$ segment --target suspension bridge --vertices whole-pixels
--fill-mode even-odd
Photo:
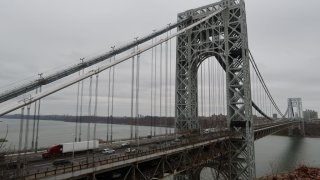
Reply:
[[[216,3],[179,13],[177,21],[123,46],[119,47],[114,46],[107,52],[94,57],[80,58],[80,63],[60,70],[51,74],[40,74],[38,79],[3,90],[0,95],[0,116],[20,110],[19,142],[17,152],[5,156],[15,158],[15,168],[4,167],[1,173],[9,178],[38,179],[159,179],[167,177],[178,179],[200,179],[200,173],[204,167],[213,168],[212,175],[217,179],[255,179],[255,166],[254,141],[282,130],[298,127],[304,135],[304,123],[302,119],[302,98],[289,98],[287,111],[282,112],[273,98],[249,49],[244,0],[223,0]],[[52,114],[59,114],[60,107],[70,95],[70,101],[74,101],[74,131],[69,134],[73,136],[74,143],[99,139],[102,147],[114,147],[118,152],[114,155],[107,156],[98,151],[89,151],[89,146],[85,154],[72,154],[73,163],[62,166],[51,166],[53,159],[45,159],[34,162],[29,157],[43,152],[39,147],[39,132],[41,111],[44,106],[50,107]],[[114,138],[114,126],[117,122],[116,116],[127,117],[129,137],[125,140],[128,146],[136,151],[127,153],[118,140]],[[139,125],[148,125],[149,131],[147,137],[142,137]],[[49,96],[60,96],[64,93],[68,94],[60,98],[61,102],[50,102]],[[97,126],[105,126],[104,136],[97,135]],[[97,117],[102,117],[105,124],[95,122]],[[217,116],[222,117],[221,125],[215,122]],[[170,124],[174,124],[174,132],[171,131]],[[87,129],[84,128],[83,122],[87,122]]]

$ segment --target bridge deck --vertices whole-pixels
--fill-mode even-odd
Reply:
[[[79,177],[90,174],[95,173],[101,173],[124,167],[134,163],[139,163],[144,162],[151,161],[160,157],[165,156],[169,156],[173,154],[180,154],[178,153],[189,151],[212,144],[225,141],[231,138],[237,138],[236,134],[233,134],[229,131],[220,131],[222,132],[211,133],[210,135],[194,137],[192,138],[183,140],[179,142],[155,149],[150,149],[132,154],[121,154],[118,156],[110,156],[96,157],[95,159],[91,158],[88,162],[53,168],[49,168],[44,171],[31,171],[25,172],[25,180],[38,179],[63,179]],[[256,126],[255,129],[255,140],[263,137],[274,133],[291,126],[297,122],[291,122],[285,121],[287,122],[280,122],[271,124]]]

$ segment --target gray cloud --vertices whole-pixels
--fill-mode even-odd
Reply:
[[[112,45],[118,46],[131,41],[137,36],[142,36],[149,33],[154,29],[160,28],[171,22],[175,22],[177,13],[211,3],[211,0],[196,0],[191,1],[177,0],[173,1],[165,0],[158,1],[142,0],[131,1],[125,0],[87,1],[83,0],[55,1],[46,0],[42,1],[33,0],[27,1],[0,1],[0,56],[1,69],[0,87],[4,87],[12,82],[20,81],[28,77],[33,77],[40,72],[48,73],[70,64],[78,63],[80,57],[90,57],[109,50]],[[284,111],[287,97],[303,97],[304,107],[319,110],[320,88],[319,82],[320,78],[318,70],[320,57],[318,51],[320,39],[318,35],[320,31],[319,11],[320,1],[314,0],[301,1],[283,0],[272,0],[266,1],[246,0],[249,46],[272,93]],[[116,68],[115,114],[130,114],[131,62],[126,62]],[[55,95],[48,97],[42,113],[51,113],[53,108],[60,113],[75,114],[76,85]],[[145,114],[150,113],[149,100],[150,93],[150,51],[142,57],[141,89],[141,101],[146,103],[140,107]],[[99,92],[99,112],[105,114],[108,72],[104,72],[100,76],[101,81]],[[86,83],[85,90],[86,96],[88,92],[88,83]],[[175,87],[172,83],[172,94]]]

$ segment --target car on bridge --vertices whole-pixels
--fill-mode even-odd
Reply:
[[[136,149],[132,148],[127,148],[125,151],[125,153],[135,153],[136,151]]]
[[[69,160],[65,159],[60,159],[53,161],[52,165],[53,164],[55,166],[70,165],[73,163]]]
[[[104,149],[103,149],[102,153],[105,154],[111,154],[115,153],[115,150],[114,149],[106,148]]]
[[[129,145],[129,143],[127,142],[125,142],[121,144],[121,147],[128,147]]]

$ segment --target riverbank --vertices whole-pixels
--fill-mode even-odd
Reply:
[[[158,117],[142,116],[138,118],[124,117],[112,117],[95,116],[97,117],[89,116],[83,116],[79,117],[67,115],[40,115],[39,119],[44,121],[48,120],[49,121],[58,121],[76,123],[74,122],[83,123],[88,123],[88,122],[92,123],[111,124],[125,125],[129,125],[150,126],[163,127],[174,128],[175,124],[175,120],[174,117]],[[199,123],[202,128],[221,127],[227,127],[227,122],[225,116],[221,115],[213,115],[210,117],[199,117]],[[11,119],[20,119],[22,115],[18,114],[12,115],[6,115],[0,118]],[[33,120],[34,118],[31,114],[29,117],[26,116],[23,118]]]
[[[278,175],[271,175],[259,178],[257,179],[260,180],[283,180],[300,179],[309,179],[311,180],[316,179],[320,179],[320,168],[316,168],[304,166],[301,166],[291,172],[276,174]]]

